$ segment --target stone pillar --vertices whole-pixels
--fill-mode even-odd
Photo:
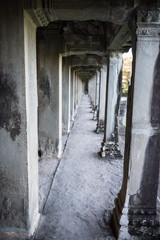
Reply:
[[[39,108],[39,150],[42,154],[46,155],[50,155],[60,157],[62,152],[62,58],[60,54],[61,44],[61,36],[58,30],[42,30],[40,29],[37,34],[38,38],[38,86]]]
[[[95,105],[93,117],[93,120],[97,120],[98,113],[99,109],[99,91],[100,87],[99,89],[100,83],[100,72],[98,69],[96,72],[96,87],[95,91],[96,89],[95,94]]]
[[[78,107],[80,99],[80,79],[78,75],[77,77],[77,107]]]
[[[68,58],[63,58],[63,63],[62,86],[62,125],[63,133],[68,133],[70,130],[70,99],[71,79],[71,71],[70,62]]]
[[[156,10],[152,11],[146,11],[142,10],[138,12],[137,23],[133,22],[131,28],[133,30],[135,25],[136,31],[136,36],[133,35],[132,40],[134,42],[133,51],[133,70],[131,82],[131,86],[129,91],[127,121],[126,140],[124,166],[124,175],[122,187],[117,199],[115,201],[115,207],[113,215],[113,224],[117,237],[119,234],[119,239],[128,239],[132,236],[138,235],[142,239],[160,239],[159,217],[157,211],[157,195],[159,180],[160,146],[160,109],[159,105],[160,101],[160,17],[160,11]]]
[[[104,126],[105,112],[105,105],[106,93],[106,89],[107,73],[107,66],[103,66],[100,71],[100,79],[99,96],[99,104],[98,115],[96,131],[98,134],[100,130],[104,130]]]
[[[71,69],[71,87],[70,96],[71,94],[70,99],[70,112],[72,122],[74,119],[74,99],[75,97],[74,92],[75,78],[74,80],[75,70]]]
[[[92,112],[94,112],[95,104],[95,100],[96,86],[96,73],[89,81],[89,95],[91,100],[91,104]]]
[[[23,10],[23,1],[14,0],[14,2],[10,0],[0,1],[0,19],[1,23],[0,28],[0,108],[0,193],[0,239],[10,239],[16,237],[27,237],[28,233],[32,233],[38,218],[38,147],[37,124],[37,103],[36,48],[36,27],[28,15]]]
[[[74,78],[74,107],[75,113],[76,115],[77,103],[77,71],[75,71]]]
[[[106,87],[106,96],[105,115],[104,134],[104,138],[102,143],[101,154],[102,157],[108,156],[112,158],[122,157],[121,156],[120,151],[118,147],[118,114],[120,99],[121,94],[122,74],[122,54],[120,53],[111,53],[109,57],[108,66],[107,82]]]
[[[79,99],[79,103],[80,103],[82,95],[82,81],[79,77],[78,91]]]

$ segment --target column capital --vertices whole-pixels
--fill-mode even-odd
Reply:
[[[137,22],[140,23],[149,23],[147,24],[151,23],[158,24],[156,23],[160,24],[160,10],[152,10],[138,9],[137,12]]]
[[[103,65],[100,70],[101,71],[107,71],[107,65]]]
[[[118,59],[122,57],[122,53],[120,52],[110,52],[108,56],[110,60],[113,59]]]
[[[153,37],[160,37],[160,10],[149,10],[139,9],[137,12],[137,28],[136,33],[138,37],[144,37],[148,38]]]

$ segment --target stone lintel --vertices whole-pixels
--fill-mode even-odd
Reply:
[[[46,16],[43,10],[44,9],[33,9],[35,10],[26,9],[26,12],[29,14],[33,21],[36,25],[38,27],[46,27],[49,23],[50,22],[48,18]]]
[[[127,22],[127,20],[128,16],[134,7],[134,3],[128,3],[131,1],[125,1],[123,0],[112,3],[112,1],[108,1],[100,0],[98,2],[94,0],[94,1],[89,0],[77,1],[72,0],[70,1],[66,1],[40,0],[34,0],[36,1],[29,0],[25,0],[24,3],[24,7],[34,18],[38,17],[34,15],[37,15],[36,11],[42,10],[45,14],[45,18],[50,22],[58,20],[79,20],[81,21],[92,20],[94,15],[95,20],[103,21],[107,21],[114,22],[118,24],[122,24]]]

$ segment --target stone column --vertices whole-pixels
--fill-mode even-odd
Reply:
[[[135,37],[133,34],[132,41],[134,42],[133,51],[133,73],[131,81],[131,86],[129,92],[128,104],[127,123],[126,140],[124,166],[124,176],[121,190],[115,202],[115,207],[113,215],[113,224],[117,237],[119,234],[119,239],[130,239],[131,236],[139,235],[141,239],[160,239],[159,217],[157,211],[157,196],[159,180],[160,146],[160,61],[160,10],[148,11],[140,10],[138,13],[137,23],[132,22],[131,29],[137,28]]]
[[[63,58],[63,63],[62,86],[62,125],[63,133],[68,133],[70,130],[70,99],[71,79],[71,71],[70,62],[68,58]]]
[[[91,104],[92,112],[94,112],[95,104],[95,100],[96,86],[96,73],[89,81],[89,95],[91,100]]]
[[[74,93],[74,87],[75,83],[74,80],[75,70],[71,69],[71,87],[70,96],[71,94],[70,99],[70,111],[71,109],[70,113],[71,117],[70,115],[72,122],[74,119],[74,96],[75,98]]]
[[[118,114],[120,99],[121,94],[122,74],[122,54],[120,53],[111,53],[109,57],[108,66],[107,82],[106,87],[106,98],[105,113],[104,134],[104,138],[102,143],[101,154],[102,157],[108,156],[114,158],[121,157],[120,151],[118,147]]]
[[[80,100],[80,81],[81,81],[78,75],[77,80],[77,107],[78,107]]]
[[[82,81],[79,77],[79,89],[78,87],[79,91],[79,103],[80,103],[83,91],[82,88],[83,84],[82,86]]]
[[[0,2],[0,85],[0,172],[0,239],[22,238],[27,237],[28,233],[33,233],[34,228],[38,218],[38,147],[37,124],[37,103],[36,48],[36,27],[28,15],[23,10],[23,1],[14,0],[14,2],[10,0]]]
[[[62,152],[62,58],[60,54],[61,44],[61,36],[58,30],[42,30],[40,29],[37,34],[38,38],[38,86],[39,108],[39,150],[42,154],[46,155],[50,155],[60,157]]]
[[[76,115],[77,105],[77,71],[75,71],[74,78],[74,84],[75,82],[74,87],[74,105],[75,113]]]
[[[93,120],[97,120],[97,117],[99,109],[99,92],[100,86],[99,88],[100,84],[100,72],[98,69],[96,72],[96,87],[95,91],[96,89],[95,94],[95,105],[93,117]]]
[[[100,79],[99,96],[99,106],[98,113],[97,126],[96,131],[98,134],[100,130],[104,130],[104,126],[105,112],[105,105],[106,93],[106,89],[107,73],[107,66],[103,66],[100,71]]]

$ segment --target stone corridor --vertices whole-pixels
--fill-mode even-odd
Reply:
[[[160,0],[110,0],[22,0],[1,0],[0,5],[0,146],[0,240],[68,240],[105,240],[114,238],[109,226],[111,214],[113,232],[117,240],[160,240],[160,105]],[[124,71],[124,55],[130,50],[131,55],[130,71]],[[126,97],[126,101],[122,104],[122,97]],[[127,77],[124,88],[124,75]],[[124,165],[122,158],[124,154]]]
[[[49,195],[42,213],[38,229],[35,236],[34,240],[50,240],[54,239],[59,240],[91,240],[114,239],[109,226],[105,225],[103,221],[103,215],[106,210],[111,211],[114,206],[114,200],[121,187],[123,160],[117,160],[111,161],[104,159],[98,157],[99,145],[102,143],[103,133],[97,134],[95,132],[96,122],[92,120],[93,115],[91,112],[89,95],[83,95],[82,99],[79,106],[74,126],[71,131],[67,144],[67,145],[62,157],[50,190]]]

